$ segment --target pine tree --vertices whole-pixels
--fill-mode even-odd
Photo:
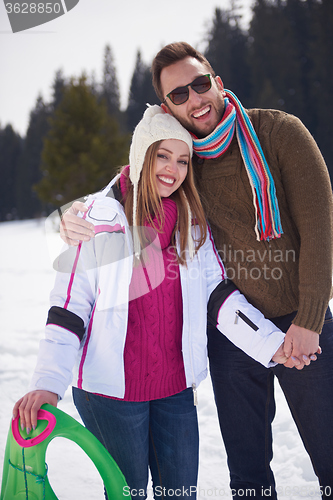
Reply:
[[[112,51],[110,46],[106,45],[104,53],[104,58],[103,77],[101,97],[105,99],[107,107],[109,114],[117,116],[120,110],[120,97],[119,86],[116,74],[116,69],[114,63],[114,59]]]
[[[16,194],[17,168],[19,159],[22,152],[22,140],[19,134],[14,131],[11,125],[7,125],[4,129],[0,128],[0,176],[1,180],[0,187],[0,220],[9,220],[17,218],[17,198]]]
[[[256,107],[284,109],[288,109],[288,96],[295,97],[298,87],[300,74],[299,61],[297,57],[295,38],[293,30],[284,12],[284,7],[281,2],[269,0],[258,0],[253,11],[253,16],[250,27],[251,45],[251,63],[253,82],[253,102]]]
[[[234,1],[229,10],[223,10],[216,7],[212,26],[208,35],[208,44],[205,55],[211,64],[216,74],[220,76],[224,84],[225,88],[232,90],[240,99],[247,106],[251,92],[251,85],[250,72],[248,62],[247,35],[240,27],[239,21],[240,17],[237,13],[238,9],[237,5]]]
[[[146,108],[146,103],[155,104],[159,103],[154,91],[152,84],[150,69],[142,60],[140,51],[138,50],[135,67],[132,78],[130,87],[128,107],[126,111],[127,117],[128,127],[130,131],[133,131],[138,122],[140,121]]]
[[[65,90],[62,101],[50,121],[50,130],[45,139],[42,157],[42,170],[43,178],[35,188],[41,200],[54,206],[58,206],[66,203],[87,193],[99,190],[111,179],[118,167],[125,163],[128,158],[128,137],[119,133],[118,125],[115,119],[109,116],[104,100],[99,102],[87,83],[87,78],[83,74],[78,81],[72,80]]]
[[[35,107],[30,114],[29,124],[26,136],[23,145],[23,151],[18,165],[17,182],[16,188],[17,190],[17,207],[19,218],[31,218],[42,215],[43,207],[32,186],[39,181],[41,177],[40,167],[41,159],[41,152],[43,148],[43,140],[49,129],[49,124],[50,110],[48,105],[44,103],[43,97],[39,96],[36,103]]]
[[[253,10],[253,15],[250,28],[251,42],[251,69],[253,81],[253,90],[251,106],[282,109],[299,117],[314,136],[325,158],[332,177],[333,171],[332,120],[333,106],[331,96],[333,85],[333,74],[331,61],[333,46],[333,2],[329,0],[257,0]]]
[[[332,55],[333,51],[333,4],[331,0],[323,0],[319,2],[316,0],[308,0],[309,15],[312,21],[311,25],[313,30],[313,34],[311,46],[309,52],[312,63],[310,75],[308,82],[309,92],[309,98],[306,104],[313,109],[313,127],[311,130],[320,147],[330,172],[332,183],[333,185],[333,145],[332,141],[333,129],[332,121],[333,107],[332,97],[333,81]]]
[[[61,69],[56,72],[52,87],[53,91],[52,92],[52,101],[50,105],[50,107],[53,113],[56,110],[59,105],[62,99],[67,83],[65,78],[64,78],[62,70]]]

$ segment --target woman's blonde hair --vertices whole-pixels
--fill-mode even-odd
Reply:
[[[178,263],[186,265],[185,252],[188,242],[188,207],[189,205],[195,223],[200,231],[196,231],[195,246],[196,251],[204,244],[207,234],[206,220],[199,196],[195,186],[191,157],[188,166],[188,172],[181,186],[169,197],[175,201],[177,208],[177,222],[171,240],[171,244],[175,246],[175,234],[178,229],[180,235],[179,239],[180,249],[180,256],[177,252]],[[149,146],[146,153],[138,186],[137,211],[137,227],[144,227],[147,222],[159,233],[163,232],[164,218],[163,206],[157,188],[155,172],[155,166],[158,150],[162,141],[157,141]],[[127,193],[124,202],[125,213],[129,224],[133,226],[133,185],[128,177],[127,179]],[[152,220],[156,215],[157,224]]]

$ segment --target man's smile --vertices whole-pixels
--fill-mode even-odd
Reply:
[[[192,115],[193,118],[198,119],[202,117],[203,116],[208,115],[211,109],[211,107],[212,106],[208,105],[198,111],[195,111]]]

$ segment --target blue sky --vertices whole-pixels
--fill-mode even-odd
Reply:
[[[46,24],[13,35],[3,2],[0,3],[0,123],[2,127],[11,122],[16,131],[24,135],[28,124],[29,114],[35,104],[37,96],[41,93],[46,101],[50,98],[51,85],[57,70],[62,69],[65,76],[79,76],[84,69],[88,75],[94,74],[97,81],[101,79],[104,49],[107,43],[112,47],[121,93],[122,107],[126,105],[131,76],[134,68],[137,50],[140,49],[144,61],[149,63],[157,51],[164,45],[173,41],[185,40],[203,51],[205,47],[205,37],[216,7],[229,8],[231,0],[193,0],[189,1],[171,0],[164,3],[152,0],[80,0],[76,7],[64,15]],[[253,0],[236,0],[236,4],[240,6],[239,13],[243,15],[244,27],[249,21]]]

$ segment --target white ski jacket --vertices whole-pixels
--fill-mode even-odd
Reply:
[[[57,272],[55,285],[50,298],[51,303],[45,333],[45,339],[41,340],[37,363],[29,390],[43,389],[56,393],[62,398],[74,375],[73,385],[93,393],[122,398],[125,392],[124,349],[127,329],[129,290],[133,267],[132,235],[122,206],[114,196],[115,178],[104,190],[87,198],[86,204],[89,208],[86,219],[95,224],[95,238],[76,247],[67,247],[57,260]],[[284,340],[284,334],[249,303],[226,276],[223,264],[218,255],[208,226],[208,237],[193,259],[187,258],[187,267],[180,264],[180,274],[183,304],[182,352],[187,386],[195,389],[207,374],[207,339],[206,335],[207,309],[209,318],[223,334],[246,353],[267,367],[274,366],[271,359]],[[145,267],[152,286],[157,286],[163,279],[163,257],[158,263],[158,235],[151,243],[154,248],[154,263]],[[137,293],[145,294],[144,279]],[[194,236],[196,227],[192,226],[192,232]]]

